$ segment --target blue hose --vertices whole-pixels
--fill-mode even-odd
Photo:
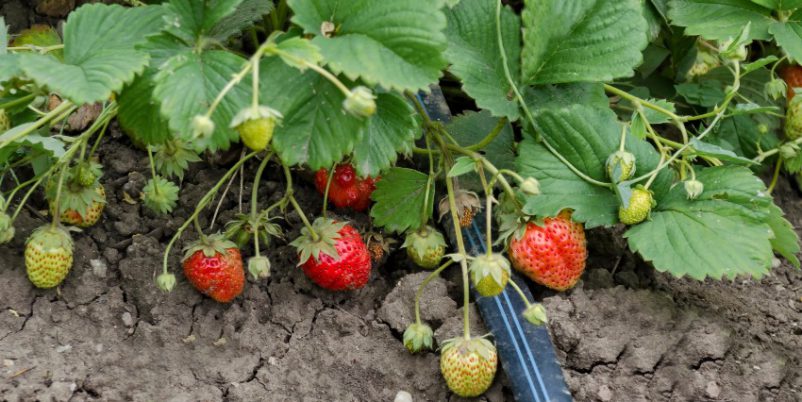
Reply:
[[[509,378],[516,402],[568,402],[573,400],[568,390],[546,326],[534,326],[524,319],[521,314],[526,306],[514,290],[508,287],[500,295],[488,298],[479,296],[474,290],[473,294],[483,320],[492,333],[496,343],[503,369]],[[449,110],[441,91],[434,86],[429,94],[419,93],[418,97],[431,119],[446,122],[451,118]],[[478,255],[485,253],[487,249],[479,222],[484,222],[483,212],[474,217],[472,225],[462,231],[469,254]],[[453,225],[446,225],[449,229],[447,233],[453,245],[455,242]],[[510,278],[520,284],[525,283],[521,277],[514,273]],[[523,285],[522,290],[531,301],[532,296],[528,288]]]

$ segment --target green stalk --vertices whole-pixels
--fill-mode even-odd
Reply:
[[[8,145],[21,139],[37,130],[52,120],[61,115],[66,113],[68,115],[78,108],[68,100],[65,100],[58,106],[21,131],[10,138],[0,143],[0,149],[1,149]]]
[[[293,194],[292,179],[291,173],[289,167],[281,160],[281,164],[283,168],[287,182],[286,193],[285,197],[289,200],[291,204],[298,214],[311,236],[313,241],[317,241],[321,238],[316,232],[300,206],[295,198]]]
[[[251,218],[251,224],[255,224],[256,226],[252,228],[254,235],[254,241],[255,255],[260,257],[259,236],[259,222],[257,210],[258,206],[258,188],[264,170],[272,155],[272,153],[268,153],[260,164],[257,170],[252,187],[250,212]]]
[[[327,218],[327,209],[330,187],[337,164],[338,163],[334,163],[329,171],[328,178],[327,176],[327,181],[324,192],[322,211],[322,216]]]
[[[233,174],[248,160],[255,156],[257,152],[251,152],[242,158],[230,169],[227,172],[201,199],[192,214],[179,228],[168,243],[165,249],[163,257],[163,273],[168,274],[168,259],[171,248],[181,235],[193,221],[195,221],[200,213],[213,198],[216,193],[229,178]]]

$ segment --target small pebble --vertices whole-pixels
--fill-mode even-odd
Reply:
[[[4,359],[3,361],[3,365],[6,367],[11,367],[15,364],[13,360],[8,359]]]
[[[706,396],[712,399],[716,399],[719,397],[721,390],[717,383],[712,381],[711,381],[707,383],[705,391],[706,392]]]
[[[606,401],[604,402],[611,401],[613,397],[613,395],[612,390],[606,385],[602,385],[599,390],[597,395],[601,401]]]
[[[132,316],[129,312],[124,312],[121,317],[124,325],[127,327],[132,327],[134,323]]]
[[[61,345],[63,346],[59,346],[54,350],[58,353],[63,353],[68,352],[72,349],[71,345]]]
[[[413,399],[410,393],[405,391],[398,391],[398,392],[395,397],[394,402],[413,402]]]
[[[94,274],[98,277],[102,278],[106,278],[107,268],[107,264],[103,260],[99,259],[90,259],[90,265]]]

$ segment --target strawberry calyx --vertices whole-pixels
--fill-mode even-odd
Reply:
[[[424,323],[415,322],[408,326],[403,335],[403,344],[411,353],[415,353],[432,349],[433,345],[433,331],[431,327]]]
[[[470,225],[474,216],[482,207],[481,201],[476,193],[474,192],[461,189],[456,189],[454,194],[457,213],[461,227],[466,227]],[[449,201],[448,196],[441,199],[438,205],[439,216],[439,220],[451,212],[450,202]]]
[[[423,259],[430,250],[436,250],[442,247],[445,251],[446,243],[443,235],[433,227],[427,225],[415,231],[410,231],[407,235],[403,244],[401,247],[410,249],[407,251],[417,255],[419,259]]]
[[[178,138],[174,138],[162,144],[153,147],[154,153],[154,163],[157,171],[164,176],[168,178],[175,177],[183,181],[184,172],[189,168],[189,163],[202,161],[195,151],[184,141]]]
[[[475,353],[485,360],[490,360],[496,353],[496,348],[493,343],[483,337],[473,338],[459,337],[445,340],[441,348],[442,355],[451,349],[456,349],[459,353],[459,354],[464,356],[471,353]]]
[[[142,199],[146,207],[155,212],[161,214],[165,214],[171,212],[177,204],[179,188],[172,182],[160,176],[156,176],[151,178],[143,189]]]
[[[340,258],[336,248],[336,243],[342,236],[338,233],[349,223],[345,222],[338,222],[328,218],[322,217],[318,217],[312,224],[311,228],[305,227],[301,229],[301,235],[290,244],[297,249],[299,256],[299,261],[298,266],[302,265],[312,258],[319,262],[321,252],[335,259]]]
[[[511,272],[511,266],[509,260],[499,253],[494,253],[490,254],[483,254],[475,257],[469,266],[469,270],[473,284],[482,296],[491,297],[501,293],[509,280]]]
[[[190,258],[198,252],[202,252],[205,257],[210,258],[220,254],[226,255],[228,249],[238,249],[237,245],[233,242],[227,239],[220,233],[208,236],[204,235],[199,239],[189,244],[185,249],[185,253],[182,259],[182,262]]]
[[[34,243],[46,250],[61,249],[72,251],[73,241],[69,231],[62,226],[59,225],[55,226],[48,224],[46,224],[34,230],[26,242],[26,245]]]
[[[77,183],[75,175],[76,173],[75,169],[70,169],[65,172],[65,184],[63,185],[59,200],[59,210],[63,213],[69,210],[76,211],[79,215],[84,216],[93,205],[106,203],[105,192],[102,184],[96,179],[92,186],[85,187]],[[57,195],[58,179],[56,174],[48,183],[46,190],[46,195],[49,201],[51,213],[55,213],[56,209],[55,201]]]
[[[523,313],[524,318],[528,321],[534,325],[539,326],[547,323],[548,321],[545,309],[542,304],[538,303],[534,303],[529,305]]]

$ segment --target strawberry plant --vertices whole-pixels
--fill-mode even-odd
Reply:
[[[167,292],[177,285],[169,263],[170,252],[191,225],[200,239],[187,250],[184,274],[199,291],[225,303],[234,299],[246,284],[240,248],[253,245],[247,268],[256,281],[270,276],[271,263],[261,250],[283,234],[275,220],[293,210],[305,227],[292,243],[298,249],[298,267],[315,283],[329,290],[356,290],[368,284],[373,260],[380,261],[392,244],[382,236],[403,236],[408,257],[418,266],[433,270],[417,291],[414,322],[404,334],[404,344],[412,353],[434,347],[431,328],[420,319],[418,300],[427,283],[451,266],[461,268],[466,305],[471,282],[483,297],[494,297],[510,284],[510,266],[542,285],[561,291],[575,286],[586,268],[585,230],[624,224],[627,245],[658,271],[700,280],[767,275],[776,252],[798,268],[799,238],[770,195],[782,173],[802,178],[802,102],[795,92],[801,86],[802,1],[738,0],[561,1],[439,0],[372,1],[311,0],[170,0],[154,5],[83,5],[68,16],[61,32],[42,25],[10,38],[0,17],[0,243],[12,240],[19,211],[43,189],[53,222],[32,234],[25,251],[30,280],[38,287],[56,287],[70,271],[73,240],[64,225],[89,227],[102,217],[105,199],[101,162],[95,153],[113,120],[149,158],[151,178],[143,190],[142,205],[158,214],[172,213],[189,164],[244,144],[241,154],[218,181],[213,183],[167,244],[156,285]],[[480,395],[491,385],[497,365],[495,348],[488,339],[472,337],[466,307],[463,336],[442,346],[441,369],[451,390],[462,396]],[[248,210],[227,224],[225,234],[204,234],[198,219],[235,175],[253,182]],[[417,94],[433,91],[438,83],[444,88],[452,107],[463,112],[447,124],[433,117]],[[282,176],[286,186],[279,200],[262,209],[257,189],[267,168]],[[483,215],[488,254],[468,256],[461,232]],[[303,210],[295,196],[298,178],[309,177],[323,198],[322,212]],[[368,212],[373,230],[366,241],[347,219],[328,217],[329,200],[336,209]],[[543,306],[527,301],[523,316],[535,325],[547,322]],[[456,249],[449,255],[438,226],[455,234]]]

